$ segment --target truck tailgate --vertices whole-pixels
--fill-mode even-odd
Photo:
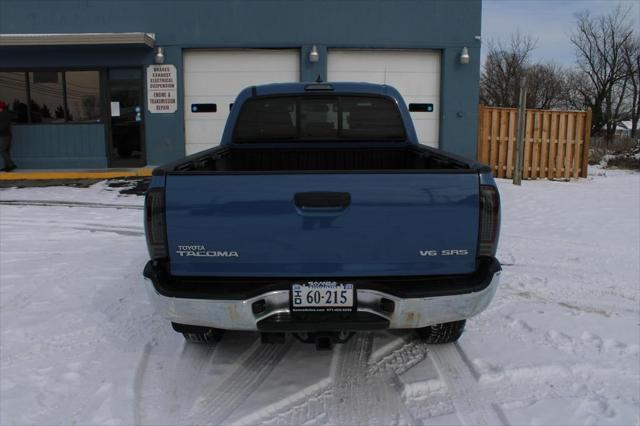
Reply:
[[[326,277],[464,274],[474,272],[475,266],[479,220],[479,181],[476,173],[438,173],[382,173],[234,174],[169,174],[166,178],[166,215],[171,274],[177,276],[293,277]]]

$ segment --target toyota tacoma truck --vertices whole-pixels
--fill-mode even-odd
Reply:
[[[355,331],[414,328],[427,343],[446,343],[459,339],[467,319],[486,309],[496,290],[502,268],[495,256],[500,224],[499,194],[488,166],[419,144],[409,112],[399,92],[391,86],[362,83],[286,83],[250,87],[240,92],[231,109],[220,145],[154,169],[145,201],[145,229],[150,259],[144,269],[148,293],[156,309],[189,341],[206,342],[218,340],[224,330],[254,330],[262,333],[263,342],[280,342],[288,333],[322,348],[347,340]]]

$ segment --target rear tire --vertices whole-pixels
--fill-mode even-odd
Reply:
[[[466,320],[437,324],[427,327],[422,328],[417,330],[419,337],[428,344],[442,344],[455,342],[460,338],[464,330]]]
[[[203,344],[210,344],[219,342],[223,335],[224,331],[219,329],[174,323],[172,321],[172,326],[175,331],[183,334],[186,341],[190,343]]]

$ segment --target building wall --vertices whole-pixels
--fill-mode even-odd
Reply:
[[[474,37],[480,34],[481,0],[450,1],[440,0],[369,0],[297,0],[231,0],[209,1],[187,0],[179,1],[145,0],[118,2],[83,0],[68,0],[63,2],[19,0],[1,0],[0,5],[0,33],[150,32],[156,34],[156,45],[164,47],[166,62],[177,66],[179,108],[175,114],[145,114],[147,160],[149,164],[158,164],[176,158],[184,152],[183,94],[182,87],[182,49],[194,48],[301,48],[301,81],[313,81],[319,75],[326,79],[327,48],[438,49],[442,51],[442,67],[440,148],[471,157],[475,157],[480,56],[480,41]],[[70,49],[36,48],[22,49],[20,54],[7,55],[0,51],[0,69],[21,66],[68,66],[71,62],[93,67],[108,62],[111,55],[102,55],[102,47],[87,55],[86,48]],[[153,63],[152,51],[135,51],[128,47],[116,61],[138,62],[139,66]],[[319,63],[311,64],[306,59],[312,45],[318,46],[321,55]],[[470,65],[460,65],[459,56],[463,46],[468,47],[471,58]]]
[[[35,124],[13,125],[12,156],[19,167],[24,169],[37,168],[108,168],[106,139],[107,135],[104,123],[74,124]],[[148,48],[136,47],[121,48],[113,46],[66,46],[62,47],[37,47],[0,49],[0,69],[27,70],[34,68],[76,68],[139,67],[143,63],[150,63],[153,59],[153,54]],[[165,154],[165,158],[175,158],[180,156],[179,139],[173,141],[173,152]],[[0,3],[0,23],[2,18],[3,3]]]
[[[76,164],[80,163],[89,168],[103,168],[107,167],[105,152],[105,130],[103,124],[74,124],[70,125],[44,124],[26,126],[15,126],[12,131],[13,137],[12,155],[22,168],[73,168]]]

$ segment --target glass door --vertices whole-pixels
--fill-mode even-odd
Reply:
[[[142,80],[108,81],[108,92],[110,111],[110,141],[109,150],[111,167],[140,167],[146,165],[146,156],[144,150],[144,104]]]

